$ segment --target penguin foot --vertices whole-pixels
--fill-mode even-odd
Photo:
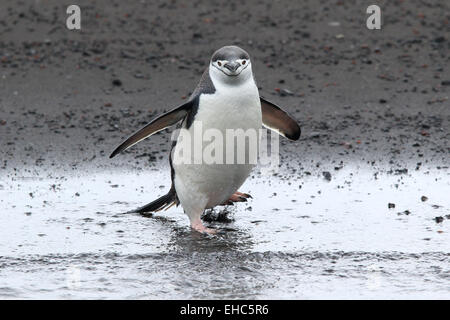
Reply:
[[[196,231],[203,234],[208,234],[212,235],[217,234],[218,231],[215,229],[213,229],[205,227],[201,221],[197,221],[199,222],[191,223],[191,228]]]
[[[237,191],[228,199],[228,200],[223,203],[223,205],[231,205],[235,202],[247,202],[247,198],[252,198],[251,195]]]
[[[234,193],[242,197],[247,198],[252,198],[252,197],[251,195],[246,193],[242,193],[238,191],[237,191]]]

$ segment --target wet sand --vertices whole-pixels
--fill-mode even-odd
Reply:
[[[307,1],[303,3],[261,1],[219,5],[136,2],[126,6],[117,1],[79,2],[83,15],[81,32],[65,29],[65,8],[57,1],[18,2],[5,0],[0,11],[0,203],[4,211],[0,218],[0,297],[5,298],[404,298],[449,298],[450,153],[449,54],[449,4],[436,2],[425,6],[419,1],[396,3],[381,2],[384,24],[380,32],[365,29],[365,3],[358,1],[348,3]],[[281,140],[281,168],[275,173],[255,172],[240,191],[251,193],[254,200],[229,208],[231,223],[211,222],[224,233],[214,239],[191,234],[181,208],[174,208],[150,218],[122,214],[167,192],[171,182],[167,160],[170,130],[158,134],[112,160],[107,157],[117,143],[158,114],[182,102],[193,90],[213,51],[226,44],[236,44],[249,51],[261,94],[287,109],[302,125],[302,138],[297,142]]]

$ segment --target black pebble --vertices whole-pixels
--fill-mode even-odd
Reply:
[[[112,82],[113,85],[116,86],[120,86],[122,85],[122,81],[118,79],[114,79]]]
[[[436,222],[437,223],[442,223],[444,219],[442,216],[437,216],[439,217],[435,217],[434,219]]]

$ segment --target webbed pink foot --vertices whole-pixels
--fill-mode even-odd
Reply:
[[[209,234],[214,235],[212,234],[217,234],[218,231],[215,229],[213,229],[205,227],[201,221],[202,220],[199,220],[191,224],[191,228],[196,231],[205,234]]]

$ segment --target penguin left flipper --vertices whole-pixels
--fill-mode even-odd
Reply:
[[[192,108],[195,102],[194,99],[190,99],[189,101],[179,107],[175,108],[168,112],[163,114],[155,119],[133,134],[129,137],[122,143],[111,153],[110,158],[112,158],[119,153],[125,150],[146,138],[166,128],[175,124],[186,117]]]
[[[270,129],[291,140],[298,140],[300,136],[301,130],[299,126],[295,120],[288,114],[279,107],[273,103],[268,101],[261,97],[260,98],[262,114],[262,121],[264,126]]]

